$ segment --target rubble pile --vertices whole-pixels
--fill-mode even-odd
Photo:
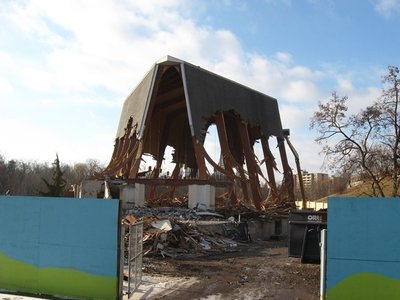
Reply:
[[[171,191],[167,190],[167,191],[163,192],[159,195],[151,197],[150,196],[147,200],[148,205],[152,207],[166,207],[164,206],[178,207],[183,208],[188,206],[188,196],[187,194],[180,196],[175,196],[171,195]]]
[[[271,200],[266,202],[264,207],[266,212],[270,215],[288,215],[289,211],[295,209],[296,209],[296,205],[294,202],[288,201],[283,197],[285,196],[281,196],[281,197],[273,199],[269,199]]]
[[[285,206],[273,202],[269,203],[269,213],[262,214],[244,203],[239,202],[237,206],[231,207],[221,206],[214,212],[199,204],[195,208],[191,209],[180,207],[136,207],[124,212],[125,217],[124,222],[127,224],[134,224],[139,221],[143,221],[143,255],[169,257],[176,258],[180,257],[187,258],[200,256],[216,252],[225,252],[236,251],[237,242],[250,242],[252,238],[249,233],[248,220],[259,220],[263,221],[287,216],[287,212],[292,208],[290,204]]]
[[[191,257],[195,257],[216,252],[229,252],[234,251],[237,246],[237,242],[214,231],[207,230],[204,226],[198,226],[196,221],[200,219],[212,219],[218,222],[225,223],[232,222],[233,219],[221,221],[222,215],[211,212],[190,210],[191,209],[151,208],[141,208],[135,211],[135,216],[131,215],[126,216],[124,220],[124,224],[134,224],[139,220],[143,221],[143,255],[150,255],[176,258]]]
[[[285,204],[277,203],[267,203],[267,206],[266,204],[265,209],[268,213],[268,215],[288,215],[288,214],[291,210],[296,209],[296,206],[291,203],[283,203]]]
[[[153,221],[149,219],[144,222],[144,228],[143,245],[144,255],[149,254],[173,257],[188,257],[199,256],[207,253],[214,252],[230,251],[238,244],[232,240],[219,235],[216,233],[208,231],[199,227],[192,221],[171,219],[157,220]]]

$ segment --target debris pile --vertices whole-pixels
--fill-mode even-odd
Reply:
[[[200,256],[212,253],[228,252],[236,251],[237,242],[251,242],[252,238],[249,231],[254,230],[254,225],[249,229],[249,221],[271,222],[268,220],[274,220],[284,218],[287,216],[286,210],[290,209],[290,205],[283,207],[278,207],[276,203],[270,203],[274,209],[273,213],[263,214],[240,202],[238,206],[232,207],[219,207],[217,212],[210,210],[202,204],[198,204],[195,208],[191,209],[180,207],[135,207],[129,210],[124,211],[125,217],[124,222],[127,224],[134,224],[140,221],[143,221],[143,255],[168,257],[177,258],[187,258]]]
[[[191,221],[182,217],[182,211],[173,211],[169,213],[179,215],[177,218],[176,216],[162,217],[153,215],[140,217],[143,222],[143,255],[150,255],[166,257],[179,258],[195,257],[216,252],[229,252],[234,251],[237,246],[237,242],[214,231],[207,230],[204,226],[200,226],[195,222],[195,217],[206,216],[215,218],[224,216],[213,213],[191,211],[190,213],[186,212],[186,216],[192,217]],[[137,216],[128,215],[123,221],[127,224],[133,224],[137,222]],[[228,221],[220,221],[221,224],[230,222]]]
[[[198,226],[192,221],[172,219],[156,220],[149,218],[144,220],[143,253],[145,254],[160,255],[164,257],[187,257],[200,256],[212,252],[232,251],[238,244],[230,239],[213,232],[208,231]]]
[[[268,215],[285,215],[287,216],[290,211],[294,209],[296,209],[296,205],[288,202],[286,203],[273,202],[271,201],[272,202],[267,202],[266,206],[265,204],[265,209],[268,213]]]
[[[161,191],[159,194],[155,194],[155,190],[151,190],[149,198],[146,200],[149,206],[154,207],[163,207],[167,206],[185,208],[183,207],[188,207],[188,195],[186,194],[178,196],[174,195],[174,190],[173,188],[169,188],[165,191]]]

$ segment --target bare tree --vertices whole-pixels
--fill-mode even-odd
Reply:
[[[382,119],[379,130],[378,135],[381,140],[383,145],[387,150],[388,157],[391,161],[386,171],[388,176],[391,176],[392,182],[392,191],[391,196],[394,197],[398,195],[399,189],[400,162],[399,161],[400,134],[399,105],[399,99],[400,79],[398,78],[399,72],[398,68],[393,66],[388,68],[388,72],[383,81],[385,87],[382,96],[381,101],[377,103],[377,109],[382,112],[381,119]]]
[[[326,103],[319,103],[319,109],[314,113],[309,126],[320,134],[315,141],[324,145],[322,151],[325,155],[327,164],[331,169],[335,169],[347,174],[354,174],[371,181],[372,195],[383,197],[387,196],[384,189],[384,183],[390,181],[392,186],[390,196],[394,197],[399,195],[400,166],[399,157],[400,136],[399,103],[399,95],[400,81],[398,77],[399,71],[398,67],[389,67],[387,75],[383,79],[384,88],[381,97],[373,104],[361,110],[358,114],[348,115],[347,97],[339,97],[334,91],[330,100]]]
[[[91,177],[102,171],[104,168],[104,164],[102,164],[99,160],[95,159],[87,159],[86,162],[87,167],[88,171],[87,177]]]

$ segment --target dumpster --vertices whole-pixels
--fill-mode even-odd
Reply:
[[[288,255],[291,257],[296,257],[301,258],[302,263],[320,263],[320,250],[319,246],[320,240],[320,231],[327,228],[327,212],[323,211],[313,212],[315,211],[294,210],[289,212],[289,232]]]

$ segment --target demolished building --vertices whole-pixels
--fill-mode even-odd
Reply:
[[[225,186],[224,198],[234,205],[241,203],[261,211],[274,207],[294,207],[293,178],[285,150],[285,134],[282,128],[277,100],[271,97],[184,61],[168,55],[154,65],[125,101],[120,119],[111,160],[103,172],[96,176],[97,180],[118,180],[128,184],[139,184],[147,186],[146,201],[149,202],[156,197],[157,187],[161,185],[169,187],[168,198],[173,199],[176,186],[198,186],[204,192],[216,186]],[[216,126],[221,152],[220,161],[213,160],[205,148],[204,143],[210,125]],[[171,162],[175,167],[168,178],[161,178],[161,168],[167,146],[174,148]],[[281,168],[277,166],[270,149],[270,141],[272,137],[276,138],[281,160]],[[151,156],[156,162],[153,169],[144,171],[141,165],[146,154]],[[269,195],[265,198],[261,191],[260,181],[261,177],[269,186]],[[279,168],[283,172],[283,182],[278,190],[275,173]],[[254,147],[255,143],[260,143],[264,159],[259,160],[255,154]],[[217,172],[223,175],[223,180],[216,180],[206,165],[211,165]],[[191,171],[183,179],[180,173],[182,168]],[[212,198],[213,193],[205,192]]]

